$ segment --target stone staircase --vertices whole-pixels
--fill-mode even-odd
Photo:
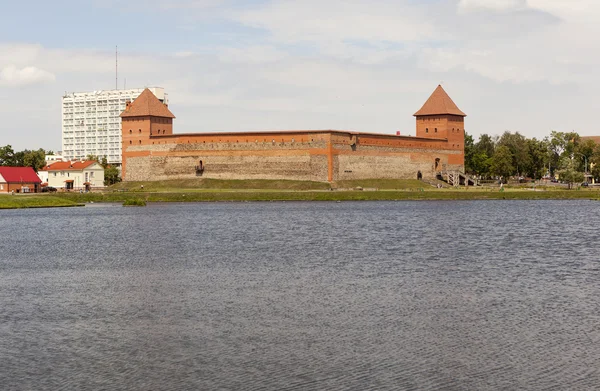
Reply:
[[[446,182],[451,186],[457,187],[462,185],[463,186],[478,186],[478,182],[477,179],[473,178],[467,174],[463,172],[456,170],[445,170],[438,173],[437,177],[442,180]]]

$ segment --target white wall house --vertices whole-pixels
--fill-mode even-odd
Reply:
[[[45,172],[47,176],[47,180],[48,186],[54,187],[58,189],[71,190],[91,190],[104,187],[104,169],[97,161],[67,161],[65,162],[57,162],[43,168],[40,172]]]
[[[37,175],[40,179],[42,183],[43,184],[48,182],[48,172],[43,169],[37,172]]]
[[[133,101],[144,91],[143,87],[138,89],[114,90],[73,93],[67,93],[62,98],[62,154],[65,160],[76,160],[85,159],[89,154],[101,157],[106,156],[109,164],[120,164],[122,147],[121,138],[121,121],[120,114],[124,111],[127,100]],[[161,87],[151,87],[150,89],[158,99],[164,103],[168,103],[168,96]]]

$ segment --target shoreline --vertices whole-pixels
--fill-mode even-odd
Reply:
[[[123,182],[100,191],[86,193],[70,192],[0,195],[0,209],[42,208],[83,206],[95,203],[186,202],[256,202],[315,201],[330,202],[353,201],[415,201],[438,200],[453,201],[476,200],[568,200],[579,199],[600,200],[600,188],[578,188],[569,190],[563,187],[507,185],[503,188],[489,186],[481,187],[438,188],[430,183],[414,180],[364,180],[338,182],[333,184],[306,181],[270,180],[223,180],[201,179],[152,182]]]
[[[559,200],[582,199],[597,200],[600,196],[600,192],[584,190],[554,190],[550,191],[528,190],[491,191],[481,190],[381,190],[367,191],[363,190],[305,191],[257,190],[219,190],[152,192],[145,191],[73,194],[68,193],[58,196],[77,203],[125,202],[138,199],[147,202],[245,202],[249,201],[260,202],[287,201],[373,201],[454,200],[541,200],[546,199]]]

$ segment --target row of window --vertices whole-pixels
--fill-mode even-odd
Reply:
[[[166,118],[154,118],[152,122],[155,123],[162,123],[166,124],[170,123],[170,119]],[[125,121],[130,122],[146,121],[148,119],[144,118],[137,118],[133,117],[135,118],[130,118]]]
[[[165,134],[166,130],[162,130],[158,129],[156,134]],[[142,132],[142,130],[140,129],[138,129],[138,133],[141,134]],[[132,129],[131,130],[130,128],[129,133],[132,134]],[[152,135],[152,131],[150,131],[150,135]]]
[[[85,172],[86,179],[87,181],[88,175],[88,173],[90,178],[94,178],[94,172]],[[60,176],[64,177],[66,172],[62,171],[60,172]],[[57,172],[53,172],[53,176],[56,177],[58,173]],[[70,177],[70,173],[68,171],[67,173],[67,177]]]
[[[460,132],[460,129],[458,129],[452,128],[452,132],[454,133],[455,132]],[[436,128],[434,128],[434,132],[437,133],[438,131],[438,129]],[[429,128],[426,128],[426,133],[429,133]]]

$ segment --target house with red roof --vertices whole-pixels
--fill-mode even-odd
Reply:
[[[0,166],[0,193],[8,193],[12,192],[19,193],[24,193],[39,192],[40,190],[41,181],[32,167],[14,167]]]
[[[48,186],[67,191],[76,190],[83,190],[88,191],[97,188],[104,188],[104,169],[97,161],[87,160],[85,161],[58,161],[46,166],[40,171],[43,172],[43,176],[48,178]]]

